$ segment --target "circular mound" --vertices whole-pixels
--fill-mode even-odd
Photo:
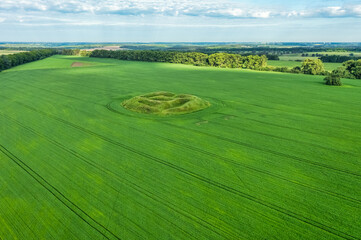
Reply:
[[[202,99],[196,96],[187,94],[177,94],[161,91],[163,92],[155,92],[131,98],[122,102],[122,106],[127,109],[135,112],[149,114],[164,115],[174,115],[185,114],[195,112],[207,108],[211,105],[209,102]]]

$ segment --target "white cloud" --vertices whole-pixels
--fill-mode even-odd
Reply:
[[[251,16],[255,18],[269,18],[271,15],[271,11],[267,11],[259,10],[257,11],[255,11],[251,12]]]
[[[0,12],[12,12],[15,16],[18,13],[32,13],[40,15],[68,14],[76,14],[83,13],[92,16],[110,15],[131,16],[171,16],[175,17],[190,16],[231,19],[238,18],[260,19],[275,18],[309,18],[316,17],[325,18],[329,17],[333,18],[338,17],[361,17],[361,5],[328,6],[317,9],[282,9],[282,6],[261,5],[240,3],[230,0],[195,1],[191,0],[16,0],[0,0]]]
[[[331,16],[342,16],[346,14],[347,13],[346,9],[341,8],[343,7],[338,6],[336,7],[327,7],[325,10],[325,12],[329,14]]]

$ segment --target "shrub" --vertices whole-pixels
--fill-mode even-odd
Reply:
[[[301,67],[297,66],[295,68],[294,66],[291,70],[291,73],[298,73],[296,74],[301,73]]]
[[[339,86],[343,85],[342,84],[340,76],[336,74],[333,71],[332,73],[325,77],[324,80],[326,85]]]

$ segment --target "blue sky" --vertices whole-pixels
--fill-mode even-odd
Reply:
[[[334,41],[361,42],[361,0],[342,1],[338,0],[297,0],[275,0],[271,1],[261,0],[212,0],[208,1],[174,0],[0,0],[0,41],[48,41],[61,42],[65,41],[104,42],[201,42],[225,41],[230,42],[253,42],[308,41],[329,42]]]

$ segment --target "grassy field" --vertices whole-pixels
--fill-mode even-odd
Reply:
[[[302,56],[302,53],[287,54],[279,56],[281,61],[293,61],[300,60],[302,61],[308,58],[313,59],[318,59],[318,57],[312,57],[313,54],[331,55],[348,56],[352,53],[353,53],[355,57],[361,57],[361,53],[359,52],[308,52],[308,55],[310,56]]]
[[[361,80],[344,80],[344,87],[329,87],[322,83],[323,76],[298,75],[231,69],[223,69],[160,63],[149,63],[61,56],[55,56],[44,60],[20,66],[0,73],[0,239],[237,239],[361,239],[361,123]],[[121,107],[122,100],[155,91],[165,91],[195,95],[212,103],[211,107],[199,112],[177,116],[161,117],[132,112]],[[83,62],[83,67],[70,67],[73,62]]]
[[[276,67],[287,67],[292,68],[297,66],[301,66],[302,64],[302,62],[292,61],[282,60],[276,61],[278,60],[268,60],[268,65]],[[342,66],[342,63],[324,63],[325,70],[330,71],[331,71],[338,68],[338,67]]]
[[[22,52],[26,52],[25,51],[13,50],[0,50],[0,55],[6,55],[18,53]]]

